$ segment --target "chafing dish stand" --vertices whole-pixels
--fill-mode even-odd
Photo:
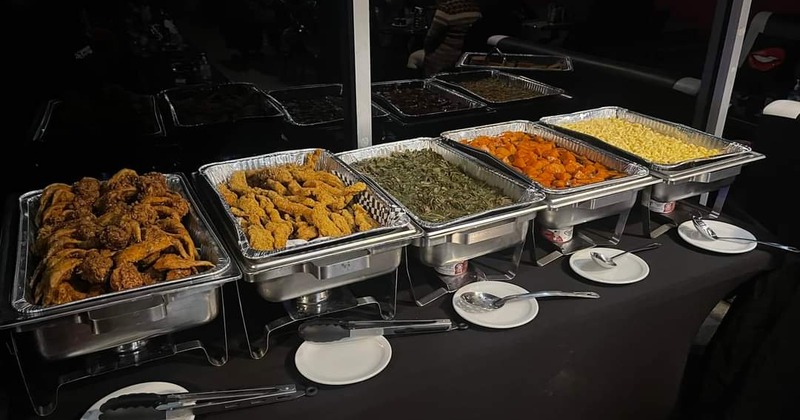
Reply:
[[[267,303],[258,293],[254,284],[245,282],[236,282],[236,289],[245,336],[247,350],[253,359],[260,359],[266,355],[273,340],[283,332],[295,332],[291,327],[313,318],[337,314],[341,317],[351,316],[358,319],[377,319],[390,320],[394,318],[396,311],[398,269],[392,272],[358,283],[317,292],[277,303]]]
[[[715,219],[720,216],[729,190],[737,175],[741,173],[743,166],[765,158],[765,155],[753,152],[683,170],[672,172],[651,170],[651,174],[661,181],[643,190],[641,195],[640,208],[644,235],[655,239],[684,222],[691,219],[692,214],[701,213],[704,218]],[[699,206],[688,205],[684,200],[699,197]],[[714,200],[711,208],[707,207],[709,196],[714,193]]]

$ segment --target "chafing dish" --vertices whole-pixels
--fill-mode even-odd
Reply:
[[[471,99],[460,93],[435,83],[433,80],[402,80],[372,83],[372,95],[374,100],[385,109],[389,111],[401,119],[406,120],[410,120],[422,118],[457,115],[486,109],[486,104],[476,100]],[[387,98],[381,92],[396,88],[420,88],[442,96],[446,98],[452,103],[457,104],[460,108],[453,110],[442,110],[434,112],[416,113],[417,114],[409,113]]]
[[[173,127],[182,128],[201,127],[210,125],[234,123],[243,121],[268,120],[283,116],[282,112],[274,105],[268,96],[254,85],[249,83],[226,83],[214,85],[195,85],[173,88],[162,91],[158,94],[165,102],[170,112]],[[237,89],[256,98],[260,98],[258,105],[261,109],[257,115],[239,116],[226,114],[219,117],[215,120],[196,122],[189,121],[189,116],[183,113],[175,103],[179,100],[188,100],[200,94],[210,94],[227,89]]]
[[[11,305],[15,313],[4,312],[0,328],[14,328],[19,340],[30,341],[45,359],[53,360],[83,355],[111,348],[208,323],[218,317],[220,301],[219,297],[222,284],[240,278],[239,272],[206,220],[182,175],[167,174],[169,188],[185,197],[190,204],[190,211],[185,220],[185,224],[198,248],[202,259],[212,262],[216,265],[207,271],[181,279],[102,295],[65,304],[43,307],[32,303],[29,281],[37,263],[32,256],[31,249],[36,233],[33,218],[38,208],[41,190],[23,194],[19,200],[20,213],[17,255],[14,283],[11,293]]]
[[[234,171],[260,168],[288,164],[302,164],[307,155],[317,149],[302,149],[204,165],[198,171],[210,198],[219,214],[225,237],[243,271],[244,280],[256,284],[258,292],[264,299],[273,302],[280,302],[365,280],[395,270],[399,265],[403,248],[420,234],[403,211],[374,189],[369,188],[355,198],[380,224],[379,228],[339,238],[316,240],[274,251],[258,251],[250,247],[245,234],[215,187],[219,184],[226,181]],[[340,177],[348,185],[362,180],[359,176],[329,152],[323,151],[315,169],[329,171]]]
[[[417,253],[424,264],[434,267],[438,267],[471,259],[514,246],[524,241],[530,220],[536,216],[536,212],[547,207],[543,204],[544,194],[532,185],[526,185],[500,173],[474,158],[453,149],[434,138],[420,138],[359,149],[341,153],[336,156],[349,164],[376,157],[388,156],[395,152],[430,149],[456,165],[471,176],[498,188],[516,201],[510,205],[478,214],[472,215],[441,223],[433,223],[422,220],[384,189],[373,179],[367,175],[362,174],[369,182],[389,197],[409,214],[417,225],[424,231],[423,235],[412,242],[413,251]]]
[[[571,59],[566,56],[523,54],[516,54],[496,52],[492,53],[468,52],[464,52],[456,64],[456,68],[477,69],[489,69],[538,72],[558,72],[573,71],[573,65]]]
[[[542,190],[548,197],[566,195],[622,183],[627,183],[635,179],[648,177],[648,170],[640,165],[618,157],[591,145],[543,126],[530,121],[519,120],[514,121],[445,132],[440,135],[448,145],[478,158],[509,175],[529,184],[534,184]],[[611,169],[623,172],[626,176],[586,185],[560,189],[544,187],[540,185],[526,175],[515,168],[504,163],[489,153],[460,142],[464,140],[470,140],[480,136],[497,136],[506,132],[522,132],[543,138],[552,141],[557,145],[594,161],[602,164]]]
[[[564,93],[563,89],[557,88],[528,78],[523,76],[506,73],[496,70],[480,70],[474,71],[455,73],[441,73],[433,76],[434,80],[456,90],[463,92],[476,98],[481,101],[491,105],[502,105],[522,103],[560,95]],[[459,83],[467,81],[482,80],[487,78],[500,80],[510,88],[526,91],[535,96],[527,98],[502,101],[493,100],[471,90]]]
[[[690,127],[665,121],[634,112],[623,108],[610,106],[568,114],[540,118],[541,122],[581,139],[590,141],[616,154],[647,165],[650,170],[661,172],[683,170],[702,164],[751,152],[750,147],[712,135]],[[563,127],[563,124],[598,119],[607,119],[615,118],[642,125],[659,133],[680,139],[688,143],[708,148],[723,150],[720,154],[704,158],[694,159],[669,164],[657,163],[629,152],[606,142],[601,139]]]
[[[708,193],[717,192],[710,216],[715,217],[720,214],[727,196],[727,192],[744,165],[763,159],[764,155],[752,151],[749,146],[715,136],[690,127],[653,118],[618,107],[604,107],[575,113],[541,118],[542,122],[582,139],[586,139],[623,156],[627,156],[644,164],[650,169],[650,174],[660,181],[643,191],[641,201],[644,214],[643,221],[643,230],[652,237],[657,237],[671,227],[681,223],[685,215],[661,210],[670,208],[671,203],[693,197],[701,196],[701,203],[705,206]],[[672,164],[659,164],[642,158],[608,144],[597,138],[559,127],[560,124],[585,120],[595,118],[620,118],[643,125],[661,133],[677,137],[694,144],[722,150],[721,154],[705,158],[689,160]],[[649,208],[659,208],[657,212],[673,222],[657,228],[651,221]]]
[[[344,120],[344,110],[340,109],[342,116],[338,117],[322,118],[316,121],[306,121],[296,115],[287,108],[287,102],[294,100],[306,100],[310,99],[319,100],[327,96],[329,97],[342,98],[343,88],[343,84],[319,84],[315,85],[308,85],[269,91],[268,94],[284,114],[286,121],[293,125],[301,127],[316,127],[330,125],[334,125],[340,123]],[[388,112],[373,104],[372,109],[372,118],[383,118],[388,116]],[[330,103],[331,108],[342,107],[342,103]]]

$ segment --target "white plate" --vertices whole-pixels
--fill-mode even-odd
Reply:
[[[467,285],[457,290],[453,296],[453,305],[458,315],[473,324],[489,328],[506,329],[521,326],[533,320],[539,312],[539,306],[536,299],[528,299],[509,302],[499,309],[493,310],[487,310],[475,307],[463,301],[460,296],[466,292],[484,292],[503,297],[514,294],[529,293],[525,289],[512,283],[497,281],[478,281]]]
[[[100,414],[99,407],[110,399],[126,394],[139,393],[149,393],[166,394],[173,393],[188,392],[187,389],[173,383],[163,382],[149,382],[132,385],[115,391],[105,396],[90,407],[80,420],[98,420]],[[182,417],[176,417],[176,420],[193,420],[195,416],[190,414]]]
[[[647,263],[635,254],[625,254],[613,260],[618,266],[611,268],[605,268],[600,266],[591,259],[590,252],[599,252],[611,257],[625,251],[619,249],[599,247],[580,250],[570,256],[569,265],[575,273],[589,280],[601,283],[610,284],[628,284],[640,281],[647,277],[650,271]]]
[[[704,237],[694,226],[691,220],[683,223],[678,227],[678,233],[681,238],[687,242],[699,248],[714,252],[729,254],[737,254],[751,251],[756,248],[757,244],[755,242],[730,240],[714,240]],[[703,220],[719,237],[736,237],[756,239],[754,235],[748,231],[737,226],[714,220]]]
[[[332,385],[344,385],[360,382],[376,376],[388,365],[392,355],[391,346],[384,336],[374,336],[328,343],[303,342],[299,347],[295,355],[295,363],[298,370],[304,377],[319,384]]]

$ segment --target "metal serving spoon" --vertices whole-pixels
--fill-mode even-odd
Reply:
[[[596,251],[589,252],[592,260],[602,267],[610,269],[615,267],[618,265],[613,260],[625,254],[638,252],[655,249],[661,246],[661,243],[655,242],[639,248],[633,249],[619,253],[611,257],[606,256],[606,255]]]
[[[700,234],[711,240],[735,240],[755,242],[759,244],[776,248],[795,253],[800,253],[800,248],[795,247],[772,242],[761,241],[749,238],[729,237],[720,237],[699,217],[693,215],[692,220],[693,224]]]
[[[502,298],[486,292],[472,292],[466,292],[461,295],[461,299],[471,305],[484,309],[492,310],[501,308],[508,302],[513,300],[548,297],[564,297],[587,298],[596,299],[600,297],[599,293],[591,292],[574,292],[552,291],[542,291],[511,295]]]

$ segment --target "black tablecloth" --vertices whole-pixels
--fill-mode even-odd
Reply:
[[[498,418],[515,415],[544,419],[655,419],[668,417],[677,398],[686,359],[699,326],[716,303],[739,284],[772,267],[776,259],[766,250],[760,248],[742,255],[718,255],[699,250],[680,240],[675,229],[658,239],[664,246],[640,255],[649,263],[651,273],[644,281],[626,286],[602,285],[583,280],[569,269],[566,257],[541,268],[525,262],[514,282],[530,290],[594,290],[603,296],[597,300],[540,300],[540,313],[531,323],[511,330],[492,330],[475,327],[459,332],[391,338],[393,357],[385,372],[365,382],[341,387],[322,386],[317,396],[296,401],[207,416],[211,419],[309,419]],[[63,387],[53,419],[77,419],[95,401],[118,388],[145,381],[169,381],[194,391],[305,382],[294,366],[293,358],[300,341],[293,334],[278,342],[262,360],[252,360],[238,351],[223,367],[211,367],[195,357],[180,356]],[[402,292],[396,319],[456,318],[449,295],[425,307],[416,307]],[[34,418],[21,385],[13,388],[10,419]],[[642,245],[652,240],[641,237],[638,225],[630,225],[621,245],[626,248]],[[231,335],[241,335],[236,311],[227,308]]]

